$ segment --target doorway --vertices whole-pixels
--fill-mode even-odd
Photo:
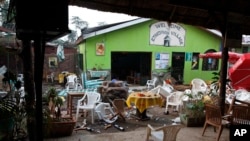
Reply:
[[[132,82],[133,81],[127,83],[134,83],[142,85],[145,85],[147,80],[150,79],[151,73],[151,65],[152,53],[150,52],[111,52],[111,79],[118,79],[123,81],[127,81],[127,79],[129,76],[134,77],[138,77],[136,81]]]
[[[183,75],[184,71],[185,59],[185,52],[172,52],[172,69],[171,76],[175,79],[176,79],[177,82],[175,83],[179,84],[183,84]]]

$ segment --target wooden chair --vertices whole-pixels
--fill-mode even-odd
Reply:
[[[176,141],[177,135],[180,130],[183,126],[184,125],[167,125],[160,127],[156,128],[152,127],[149,123],[147,127],[146,141],[150,141],[149,140],[150,137],[154,139],[154,141]]]
[[[231,121],[230,117],[232,116],[233,106],[236,105],[244,105],[250,107],[250,103],[236,99],[236,96],[233,96],[231,99],[227,98],[226,100],[229,104],[229,106],[226,112],[226,116],[225,117],[230,121]]]
[[[205,106],[205,110],[206,118],[203,128],[202,135],[203,136],[207,127],[209,126],[207,125],[210,125],[214,127],[214,131],[216,132],[216,128],[218,128],[218,132],[217,134],[216,141],[219,141],[221,134],[225,125],[229,124],[229,121],[223,119],[223,116],[222,118],[220,107],[215,105],[210,104],[206,104]]]
[[[242,105],[233,105],[232,112],[231,123],[230,121],[231,125],[250,125],[250,106]]]
[[[115,116],[118,115],[123,121],[127,120],[125,118],[125,100],[123,99],[115,99],[113,100],[114,101],[110,100],[112,104],[113,108],[114,106],[114,111],[116,112]]]

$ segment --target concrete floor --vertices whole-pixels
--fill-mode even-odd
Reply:
[[[72,135],[68,137],[51,139],[47,139],[44,141],[145,141],[146,137],[146,127],[142,127],[132,131],[126,132],[107,133],[102,133],[98,134],[89,132],[84,130],[83,131],[73,132],[73,134]],[[209,127],[206,131],[204,136],[201,136],[202,128],[203,127],[185,127],[180,130],[180,131],[177,136],[177,141],[214,141],[216,140],[216,136],[217,134],[213,132],[213,128]],[[220,138],[220,141],[229,141],[229,129],[225,128],[224,129]]]

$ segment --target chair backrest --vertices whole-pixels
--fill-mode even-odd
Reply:
[[[67,82],[71,82],[76,83],[77,81],[77,76],[75,75],[71,75],[67,76]]]
[[[226,112],[227,115],[231,115],[232,114],[233,106],[239,104],[243,105],[248,106],[250,107],[250,103],[248,102],[237,99],[236,96],[232,96],[232,98],[229,104],[228,110]]]
[[[176,141],[177,135],[181,128],[183,128],[183,125],[168,125],[164,127],[163,132],[164,134],[163,141]]]
[[[221,125],[222,123],[222,117],[220,107],[212,104],[207,104],[206,103],[205,108],[206,121],[212,125],[217,126],[217,127]]]
[[[199,89],[203,87],[207,87],[207,85],[204,80],[198,78],[194,78],[194,80],[193,78],[191,82],[192,86],[193,87],[196,89]]]
[[[208,86],[207,85],[204,80],[198,78],[194,78],[194,80],[193,78],[191,82],[192,88],[193,89],[191,89],[193,93],[204,92],[202,93],[206,92]]]
[[[113,107],[114,107],[116,112],[124,113],[125,111],[125,100],[123,99],[114,99],[112,102]]]
[[[174,91],[174,89],[172,85],[168,84],[167,85],[164,81],[162,88],[163,89],[170,93]]]
[[[180,91],[174,91],[176,92],[172,92],[170,96],[167,98],[168,102],[177,103],[179,103],[179,105],[182,101],[182,97],[184,94],[184,92]]]
[[[87,103],[85,104],[90,105],[96,104],[95,103],[100,101],[101,100],[101,96],[98,92],[94,91],[87,91],[86,93],[87,99]]]
[[[155,84],[157,80],[157,77],[154,77],[152,80],[152,84]]]
[[[240,105],[233,105],[232,112],[231,124],[234,125],[250,125],[250,106]]]
[[[148,91],[148,93],[150,93],[159,94],[160,92],[161,86],[158,86]]]

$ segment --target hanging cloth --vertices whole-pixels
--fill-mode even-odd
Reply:
[[[59,44],[57,48],[57,56],[59,60],[59,62],[63,61],[65,59],[64,52],[64,47],[63,46]]]

